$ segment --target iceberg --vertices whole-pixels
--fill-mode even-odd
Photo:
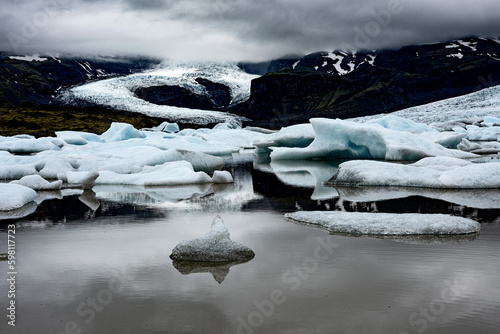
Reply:
[[[125,123],[113,122],[108,130],[101,134],[100,138],[105,142],[111,142],[122,141],[135,138],[143,138],[142,132],[136,129],[130,124]]]
[[[147,186],[172,186],[188,184],[195,184],[212,183],[213,179],[204,172],[195,172],[192,165],[186,161],[172,161],[161,165],[151,166],[145,166],[137,170],[131,174],[123,174],[110,171],[100,171],[99,176],[95,182],[100,185],[124,185]]]
[[[35,200],[37,196],[36,192],[32,189],[22,185],[9,183],[8,184],[0,183],[0,211],[7,211],[21,208],[27,204]]]
[[[480,228],[480,224],[470,219],[440,214],[401,214],[379,213],[350,212],[330,211],[300,211],[298,212],[285,214],[285,218],[305,224],[321,227],[332,233],[356,235],[395,236],[422,235],[445,235],[479,233]]]
[[[174,248],[170,257],[172,260],[179,261],[214,262],[224,262],[245,261],[253,258],[255,254],[251,249],[235,242],[230,239],[230,235],[220,216],[216,216],[212,222],[210,231],[204,236],[200,238],[181,242]]]
[[[32,189],[37,190],[60,190],[62,185],[62,181],[60,180],[52,182],[47,181],[42,177],[38,175],[29,175],[24,177],[19,180],[12,181],[11,184],[19,184]]]
[[[49,150],[59,150],[64,143],[56,138],[49,137],[35,138],[27,138],[5,137],[0,137],[0,151],[6,151],[12,153],[24,154],[35,153],[44,151]]]
[[[270,147],[299,147],[301,148],[306,147],[312,143],[315,137],[315,133],[313,128],[311,124],[299,124],[282,128],[279,132],[270,135],[260,140],[254,140],[253,143],[257,148],[257,153],[267,152],[271,151]]]
[[[467,131],[465,136],[468,140],[475,141],[500,141],[500,126],[484,127],[479,127],[475,125],[469,125],[466,127]]]
[[[471,153],[448,149],[416,134],[402,131],[387,129],[377,124],[367,125],[349,121],[318,118],[310,120],[315,133],[315,139],[310,145],[304,148],[292,148],[282,147],[272,148],[271,159],[276,160],[301,159],[341,159],[345,158],[397,160],[401,161],[408,160],[418,160],[425,157],[440,156],[445,156],[461,158],[477,156]]]
[[[447,157],[432,157],[423,159],[415,163],[407,165],[376,161],[363,161],[359,160],[349,161],[341,164],[338,171],[327,184],[333,185],[381,186],[413,187],[457,189],[493,189],[500,188],[500,163],[473,163],[469,161]]]
[[[78,171],[74,172],[70,171],[65,173],[58,174],[58,179],[67,183],[72,186],[73,186],[85,189],[92,189],[96,183],[96,179],[99,177],[99,173],[95,169],[90,171]]]

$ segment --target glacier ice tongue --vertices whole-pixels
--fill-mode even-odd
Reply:
[[[22,185],[9,183],[8,184],[0,183],[0,211],[7,211],[21,208],[27,204],[35,200],[37,196],[36,192],[32,189],[28,187]]]
[[[375,235],[388,236],[395,235],[399,236],[414,235],[444,235],[478,233],[480,229],[480,224],[470,219],[440,214],[401,214],[327,211],[300,211],[298,212],[285,214],[285,218],[307,224],[321,227],[332,233],[359,235]]]
[[[173,250],[170,256],[172,260],[181,261],[214,262],[225,262],[242,261],[252,259],[255,254],[250,248],[239,244],[231,240],[229,232],[220,216],[216,216],[212,222],[210,231],[204,236],[200,238],[180,242]]]
[[[464,157],[475,157],[476,155],[466,152],[448,149],[416,134],[402,131],[387,129],[378,124],[361,124],[349,121],[317,118],[310,120],[315,132],[315,139],[310,145],[304,148],[294,148],[280,147],[274,148],[270,156],[274,160],[303,159],[335,158],[339,159],[348,158],[398,160],[418,160],[425,157],[439,156]]]

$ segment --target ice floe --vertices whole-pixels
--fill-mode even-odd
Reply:
[[[306,224],[320,227],[325,229],[332,233],[359,235],[427,235],[439,235],[462,234],[477,233],[480,229],[480,224],[470,219],[440,214],[400,214],[378,213],[345,212],[333,211],[300,211],[298,212],[285,214],[285,218]]]
[[[232,183],[232,177],[228,171],[220,171],[225,161],[220,157],[204,153],[206,151],[218,154],[229,154],[249,145],[250,139],[261,136],[265,134],[239,129],[202,129],[177,133],[167,133],[160,131],[139,131],[129,124],[121,123],[112,123],[109,129],[101,135],[72,131],[57,132],[58,138],[45,137],[40,140],[30,137],[1,137],[0,144],[6,144],[1,152],[0,179],[9,180],[18,180],[27,176],[36,176],[49,180],[59,179],[70,186],[91,189],[95,183],[102,184],[139,185],[143,186],[174,185],[205,183]],[[18,155],[9,153],[14,146],[17,153],[33,153],[30,155]],[[19,142],[23,144],[10,145]],[[192,150],[182,150],[187,147]]]
[[[334,158],[338,159],[349,158],[399,160],[416,160],[426,157],[438,156],[461,157],[474,157],[474,154],[446,148],[430,140],[410,132],[388,129],[378,124],[362,124],[349,121],[318,118],[310,120],[315,133],[314,141],[308,146],[304,148],[297,148],[279,147],[273,148],[270,155],[273,160]]]
[[[9,184],[0,183],[0,211],[7,211],[21,208],[30,202],[34,201],[37,196],[35,191],[28,187],[19,184],[7,183]]]
[[[500,163],[474,163],[461,159],[446,157],[434,157],[423,159],[415,163],[407,165],[376,161],[365,161],[359,160],[349,161],[341,164],[338,171],[329,183],[333,185],[385,186],[463,189],[500,188]]]
[[[170,256],[172,260],[181,261],[212,262],[222,262],[245,261],[253,258],[255,254],[250,248],[239,244],[231,240],[229,232],[221,219],[218,215],[212,222],[210,231],[204,236],[200,238],[191,240],[183,241],[174,248]]]

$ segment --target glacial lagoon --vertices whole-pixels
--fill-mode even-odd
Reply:
[[[193,185],[182,187],[95,186],[92,191],[65,189],[60,192],[47,192],[43,202],[24,218],[1,220],[1,243],[7,240],[8,224],[16,224],[16,328],[7,327],[5,316],[1,328],[15,333],[312,333],[498,333],[500,301],[500,190],[445,190],[363,187],[328,187],[323,185],[335,172],[340,161],[282,161],[270,163],[264,159],[254,159],[252,154],[239,154],[226,161],[225,168],[234,176],[234,183],[226,185]],[[479,233],[454,236],[371,237],[330,234],[324,230],[286,220],[284,214],[300,210],[441,214],[470,218],[482,224]],[[215,265],[203,263],[174,263],[169,256],[179,242],[204,236],[217,214],[221,216],[234,241],[249,247],[256,254],[252,260]],[[7,254],[2,254],[0,269],[3,274],[8,272]],[[1,296],[7,296],[9,283],[2,279],[0,286]]]

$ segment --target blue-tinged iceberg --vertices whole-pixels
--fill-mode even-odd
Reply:
[[[276,160],[301,159],[329,159],[334,158],[339,159],[346,158],[379,159],[399,161],[410,160],[418,160],[425,157],[441,156],[463,158],[476,156],[473,154],[456,150],[448,149],[427,138],[411,132],[388,129],[379,124],[362,124],[349,121],[319,118],[310,120],[315,133],[314,141],[308,146],[304,148],[294,148],[282,147],[272,148],[271,159]],[[407,125],[403,124],[403,130],[407,130]]]

